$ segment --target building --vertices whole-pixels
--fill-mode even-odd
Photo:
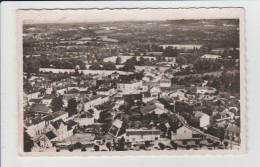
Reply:
[[[214,60],[217,59],[221,59],[221,56],[220,55],[208,54],[205,54],[199,58],[202,59],[210,59]]]
[[[112,125],[108,133],[113,136],[116,137],[119,135],[119,130],[121,129],[123,122],[120,120],[116,119],[112,124]]]
[[[169,79],[163,79],[159,81],[160,85],[160,87],[171,87],[171,80]]]
[[[52,142],[58,137],[51,131],[50,131],[46,133],[39,138],[39,143],[40,147],[46,148],[50,148],[54,145],[53,144]]]
[[[33,139],[34,141],[36,137],[37,139],[41,134],[45,132],[45,120],[44,120],[40,118],[27,118],[29,119],[24,120],[24,126],[27,130],[26,131]]]
[[[211,94],[216,92],[217,90],[215,88],[209,87],[196,87],[196,93],[199,94]]]
[[[185,126],[183,126],[179,127],[176,131],[176,133],[172,133],[172,138],[170,139],[175,140],[180,140],[191,139],[193,138],[192,134],[192,130],[191,130]]]
[[[117,90],[125,91],[125,90],[129,91],[130,90],[139,90],[142,86],[142,81],[137,81],[139,82],[125,82],[117,83]]]
[[[51,104],[52,99],[56,97],[58,95],[54,94],[45,94],[42,100],[42,104],[44,104],[48,106]]]
[[[235,125],[229,124],[227,128],[225,129],[224,138],[227,139],[237,142],[240,142],[240,127],[239,127]]]
[[[78,123],[80,127],[86,126],[94,124],[95,117],[91,114],[89,113],[84,113],[82,114],[78,117],[74,118],[73,120]]]
[[[88,110],[93,108],[98,105],[100,105],[108,101],[109,101],[109,96],[91,96],[93,97],[85,98],[83,99],[84,105],[84,111],[88,111]]]
[[[126,140],[126,141],[130,142],[134,142],[149,141],[160,140],[160,130],[155,130],[157,129],[152,130],[140,129],[126,129],[126,135],[125,133],[126,137],[125,136]]]
[[[200,111],[195,111],[194,114],[193,119],[194,117],[194,120],[199,127],[204,128],[206,129],[207,127],[210,123],[210,116]]]
[[[52,113],[51,107],[50,109],[46,104],[34,104],[36,105],[32,108],[32,112],[33,111],[38,114],[41,114],[46,115]]]

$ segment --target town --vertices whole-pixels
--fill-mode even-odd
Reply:
[[[239,20],[233,19],[202,20],[131,21],[91,23],[67,23],[23,24],[23,106],[24,152],[69,152],[124,151],[148,151],[209,150],[229,150],[240,149],[241,140],[240,135],[240,67],[239,34]]]

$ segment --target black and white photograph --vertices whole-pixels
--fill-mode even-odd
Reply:
[[[44,9],[40,10],[26,9],[17,10],[17,41],[18,45],[17,68],[19,84],[18,114],[19,152],[21,156],[46,156],[138,155],[175,155],[242,154],[246,152],[245,61],[244,12],[243,8],[201,8],[131,9],[115,9]]]

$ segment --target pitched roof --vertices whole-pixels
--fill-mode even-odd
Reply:
[[[74,99],[72,98],[77,99],[79,96],[79,94],[64,94],[63,96],[63,100],[65,100]]]
[[[51,109],[44,104],[36,104],[33,108],[32,110],[36,112],[38,111],[39,112],[47,112]]]
[[[50,140],[51,140],[57,137],[53,132],[54,131],[50,131],[46,133],[45,132],[45,136]]]
[[[27,128],[28,127],[32,125],[35,125],[44,121],[43,119],[39,118],[30,118],[30,120],[28,119],[24,120],[24,124]]]
[[[60,129],[59,128],[62,122],[65,126],[66,123],[61,119],[58,120],[53,122],[51,122],[52,126],[56,129]]]
[[[239,127],[235,125],[229,124],[227,128],[224,130],[237,133],[240,133],[240,128]]]
[[[127,136],[132,135],[160,135],[160,130],[141,130],[143,129],[139,130],[140,129],[136,130],[138,129],[126,129],[126,134]]]
[[[43,98],[44,99],[52,99],[56,97],[58,95],[54,94],[45,94]]]
[[[30,99],[29,102],[40,103],[42,100],[43,99]]]
[[[143,107],[140,109],[140,111],[143,115],[147,114],[152,111],[156,109],[157,107],[154,105],[151,105]]]
[[[47,116],[43,118],[43,120],[48,121],[52,120],[62,115],[67,114],[67,112],[62,110],[55,112],[50,115]]]

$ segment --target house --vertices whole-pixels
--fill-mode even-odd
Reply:
[[[40,147],[47,148],[51,148],[53,146],[52,142],[58,137],[51,131],[50,131],[46,133],[39,138]]]
[[[45,129],[45,120],[44,120],[40,118],[29,118],[25,120],[24,121],[24,126],[27,130],[26,131],[33,139],[33,140],[38,137],[43,133],[44,133]]]
[[[151,97],[159,98],[161,91],[161,89],[157,86],[155,86],[151,88],[150,91]]]
[[[200,111],[195,111],[194,114],[193,119],[199,127],[204,128],[206,129],[207,127],[210,123],[210,116]]]
[[[110,129],[108,133],[113,136],[116,137],[118,136],[119,132],[120,128],[121,129],[123,122],[120,120],[116,119],[112,124],[112,127],[111,125]]]
[[[185,93],[179,90],[175,91],[174,91],[168,94],[168,96],[175,99],[175,100],[184,101],[188,100],[188,98],[187,98]]]
[[[46,126],[46,131],[52,131],[57,137],[52,141],[61,141],[67,138],[68,137],[73,135],[73,131],[72,127],[70,127],[61,119],[58,120],[50,122],[50,123],[47,128]]]
[[[23,93],[23,106],[25,107],[28,103],[28,94],[27,93]]]
[[[56,93],[60,95],[63,95],[68,91],[67,88],[59,87],[61,88],[57,88],[56,91]]]
[[[88,111],[88,110],[93,108],[98,105],[100,105],[108,101],[109,101],[109,96],[92,96],[88,98],[84,98],[83,100],[84,104],[84,111]]]
[[[130,90],[138,90],[140,89],[142,85],[142,81],[139,81],[135,82],[121,82],[117,83],[117,90],[125,91],[125,90],[129,91]]]
[[[126,129],[126,137],[125,137],[127,142],[134,142],[147,141],[160,140],[160,130],[152,129],[153,130],[145,129]]]
[[[163,79],[159,81],[160,85],[160,87],[171,87],[171,80],[169,79]]]
[[[50,109],[46,104],[34,104],[36,105],[32,108],[32,112],[33,111],[38,114],[46,114],[44,115],[51,113],[52,113],[51,107]]]
[[[57,120],[61,119],[65,121],[68,119],[68,112],[61,110],[60,111],[54,112],[49,115],[42,118],[45,122],[45,123],[47,127],[49,123]]]
[[[86,126],[94,124],[94,119],[95,119],[93,115],[89,113],[85,113],[81,114],[79,117],[75,117],[73,120],[78,123],[80,127]]]
[[[40,91],[35,90],[27,95],[29,101],[31,99],[36,99],[40,97],[41,93]]]
[[[111,89],[107,88],[101,88],[96,91],[97,95],[102,95],[109,96],[113,95],[117,92],[116,89],[112,88]]]
[[[192,133],[193,134],[191,129],[190,129],[185,126],[179,126],[181,127],[177,128],[176,133],[172,133],[172,135],[171,139],[174,140],[179,140],[192,139],[193,137]]]
[[[42,100],[42,104],[44,104],[48,106],[49,106],[53,98],[54,98],[58,95],[54,94],[45,94]]]
[[[207,94],[205,93],[210,94],[215,93],[217,90],[215,88],[209,87],[196,87],[196,93],[199,94]]]
[[[221,59],[221,56],[220,55],[208,54],[205,54],[199,58],[202,59],[210,59],[214,60],[217,59]]]
[[[229,124],[227,128],[225,129],[224,138],[227,139],[237,142],[241,141],[240,140],[240,127],[239,127],[235,125]]]
[[[40,104],[42,100],[43,99],[31,99],[30,98],[29,103],[30,106],[34,104]]]

